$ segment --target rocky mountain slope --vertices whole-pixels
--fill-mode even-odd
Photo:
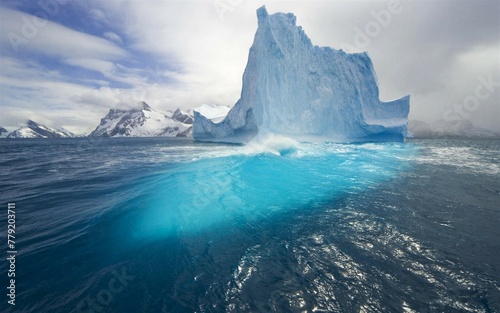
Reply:
[[[154,110],[147,103],[143,102],[136,107],[128,110],[116,109],[110,109],[108,114],[103,118],[98,126],[89,136],[92,137],[154,137],[158,136],[173,137],[185,137],[190,135],[192,124],[192,118],[189,114],[178,109],[173,114],[164,113]]]
[[[53,128],[43,125],[31,120],[28,120],[26,126],[23,126],[7,135],[6,138],[70,138],[75,136],[74,134],[65,130],[61,129],[57,129]]]

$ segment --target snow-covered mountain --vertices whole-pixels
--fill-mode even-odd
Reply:
[[[171,118],[185,124],[193,124],[193,111],[191,110],[187,111],[183,111],[179,108],[172,114]]]
[[[48,127],[31,120],[28,120],[26,126],[23,126],[16,130],[10,133],[6,138],[70,138],[75,136],[72,133],[62,129],[57,129]]]
[[[451,138],[455,137],[466,138],[500,138],[500,133],[478,127],[468,120],[456,121],[447,121],[442,119],[431,124],[417,120],[410,120],[408,124],[409,137],[420,138]]]
[[[9,132],[8,130],[2,127],[0,127],[0,138],[6,138],[8,136]]]
[[[225,116],[226,117],[230,110],[230,108],[226,106],[214,105],[203,104],[203,105],[199,107],[192,110],[193,112],[197,112],[206,118],[214,123],[218,123],[224,120]]]
[[[381,102],[376,78],[371,60],[366,53],[347,54],[343,51],[324,47],[313,46],[310,40],[301,28],[296,25],[296,17],[292,14],[277,13],[269,16],[264,6],[257,10],[258,26],[243,77],[241,97],[222,122],[216,123],[195,111],[193,135],[196,140],[243,142],[250,140],[258,133],[270,133],[297,138],[317,138],[331,140],[403,140],[407,130],[407,118],[409,111],[409,96],[390,102]]]
[[[192,117],[185,112],[177,110],[173,113],[164,113],[153,110],[147,103],[143,102],[137,107],[129,110],[114,109],[110,109],[109,113],[103,118],[98,126],[89,136],[92,137],[153,137],[157,136],[174,137],[183,137],[190,136],[191,130]]]

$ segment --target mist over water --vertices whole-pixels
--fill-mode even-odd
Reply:
[[[0,179],[1,203],[16,202],[19,247],[16,308],[1,304],[6,312],[311,312],[411,312],[434,311],[461,312],[494,312],[500,310],[500,261],[497,256],[500,185],[500,142],[492,140],[415,140],[405,143],[338,144],[334,143],[301,143],[281,138],[270,138],[247,146],[208,144],[176,139],[127,139],[19,140],[0,141],[2,155]],[[6,278],[6,264],[2,261],[0,277]],[[1,225],[6,225],[5,216],[1,216]]]

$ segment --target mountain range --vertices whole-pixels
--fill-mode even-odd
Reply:
[[[161,112],[153,109],[146,102],[141,102],[136,107],[127,110],[121,109],[110,109],[106,116],[101,119],[100,124],[87,136],[92,137],[192,137],[192,128],[195,110],[199,112],[208,118],[215,122],[222,120],[226,116],[229,109],[228,107],[215,105],[202,105],[201,107],[184,111],[179,108],[173,112],[169,111],[165,112]],[[11,132],[0,126],[0,138],[63,138],[80,137],[64,129],[59,129],[46,126],[29,119],[25,125]]]
[[[120,109],[110,109],[107,115],[101,119],[100,124],[87,136],[94,137],[154,137],[158,136],[169,137],[191,137],[194,118],[194,112],[198,112],[213,123],[220,123],[227,115],[230,109],[229,107],[216,105],[203,105],[197,108],[185,111],[180,109],[173,111],[162,112],[152,109],[146,102],[142,102],[134,108],[126,110]],[[478,127],[466,120],[454,123],[443,120],[430,124],[419,120],[410,120],[408,123],[409,137],[418,138],[452,138],[456,137],[469,138],[485,138],[500,137],[499,133]],[[10,133],[7,129],[0,127],[0,138],[61,138],[84,137],[83,135],[76,135],[64,129],[46,126],[29,119],[25,125]]]
[[[97,128],[88,135],[91,137],[155,137],[159,136],[170,137],[190,137],[193,120],[189,112],[184,112],[178,109],[173,113],[168,112],[164,113],[153,110],[147,103],[143,102],[138,107],[128,110],[114,109],[110,109],[108,114],[103,118]]]
[[[21,127],[5,136],[7,138],[67,138],[76,137],[76,135],[66,130],[62,129],[57,129],[45,126],[34,121],[28,120],[26,125]],[[3,128],[1,128],[0,131],[1,135],[6,133],[1,130],[7,131]]]

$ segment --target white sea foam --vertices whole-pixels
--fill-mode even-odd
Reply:
[[[496,162],[488,162],[482,155],[484,151],[471,147],[446,147],[432,146],[425,150],[426,153],[418,156],[415,161],[422,164],[435,164],[455,167],[461,170],[469,172],[492,175],[500,175],[500,163]]]

